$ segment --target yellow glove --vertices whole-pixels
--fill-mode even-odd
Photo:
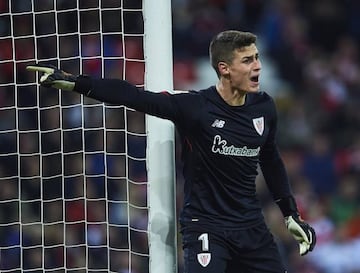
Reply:
[[[77,77],[73,75],[63,71],[51,65],[41,65],[37,64],[35,65],[31,65],[26,67],[27,70],[43,73],[41,77],[40,78],[40,85],[45,87],[52,88],[60,89],[69,91],[73,91],[75,86],[75,83],[77,79]]]
[[[299,216],[297,215],[292,215],[285,217],[285,219],[286,227],[295,239],[299,244],[299,249],[300,255],[304,255],[308,253],[310,251],[312,251],[315,246],[316,242],[316,234],[313,228],[308,224],[301,220]]]

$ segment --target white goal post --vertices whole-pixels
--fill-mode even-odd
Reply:
[[[149,236],[150,268],[151,273],[168,272],[177,272],[176,231],[175,182],[175,172],[174,141],[175,137],[173,124],[168,121],[159,119],[151,116],[147,116],[146,120],[148,140],[147,155],[149,198]],[[145,59],[145,88],[149,90],[173,90],[172,38],[171,1],[165,0],[157,0],[155,5],[152,0],[144,0],[144,29],[145,37],[144,41]]]
[[[6,273],[20,272],[83,273],[174,273],[178,272],[177,255],[177,232],[175,180],[175,136],[174,125],[169,121],[145,115],[124,106],[104,104],[72,92],[45,89],[38,84],[38,75],[25,70],[25,66],[36,63],[51,63],[71,73],[89,74],[100,77],[124,79],[153,92],[173,91],[172,34],[171,1],[162,0],[0,0],[0,250],[0,271]]]

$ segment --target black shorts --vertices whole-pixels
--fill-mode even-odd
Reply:
[[[286,273],[276,244],[271,233],[265,224],[261,224],[247,229],[239,230],[215,231],[214,229],[198,228],[191,227],[182,229],[183,236],[184,262],[184,273]]]

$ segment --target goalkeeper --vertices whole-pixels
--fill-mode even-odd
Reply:
[[[266,92],[260,91],[260,80],[261,64],[254,33],[229,30],[220,33],[210,42],[210,60],[218,78],[217,84],[202,90],[185,92],[179,94],[163,93],[156,93],[140,89],[121,79],[96,79],[83,75],[75,76],[48,65],[38,65],[28,66],[28,70],[41,72],[40,84],[46,87],[73,91],[103,102],[119,105],[124,105],[145,113],[173,121],[181,137],[182,145],[183,174],[185,179],[184,190],[184,204],[180,218],[181,229],[183,241],[185,273],[282,273],[286,272],[274,239],[266,225],[260,204],[256,196],[255,178],[258,174],[257,167],[260,166],[269,189],[284,216],[286,226],[299,245],[299,254],[304,255],[313,250],[317,239],[313,228],[301,220],[291,190],[284,165],[275,142],[277,116],[274,101]]]

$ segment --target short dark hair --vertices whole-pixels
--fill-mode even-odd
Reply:
[[[229,30],[218,33],[212,40],[210,44],[209,50],[210,60],[212,66],[215,70],[219,77],[218,63],[220,62],[231,63],[233,59],[234,55],[234,51],[250,45],[256,43],[257,37],[256,35],[250,32],[245,32],[234,30]]]

